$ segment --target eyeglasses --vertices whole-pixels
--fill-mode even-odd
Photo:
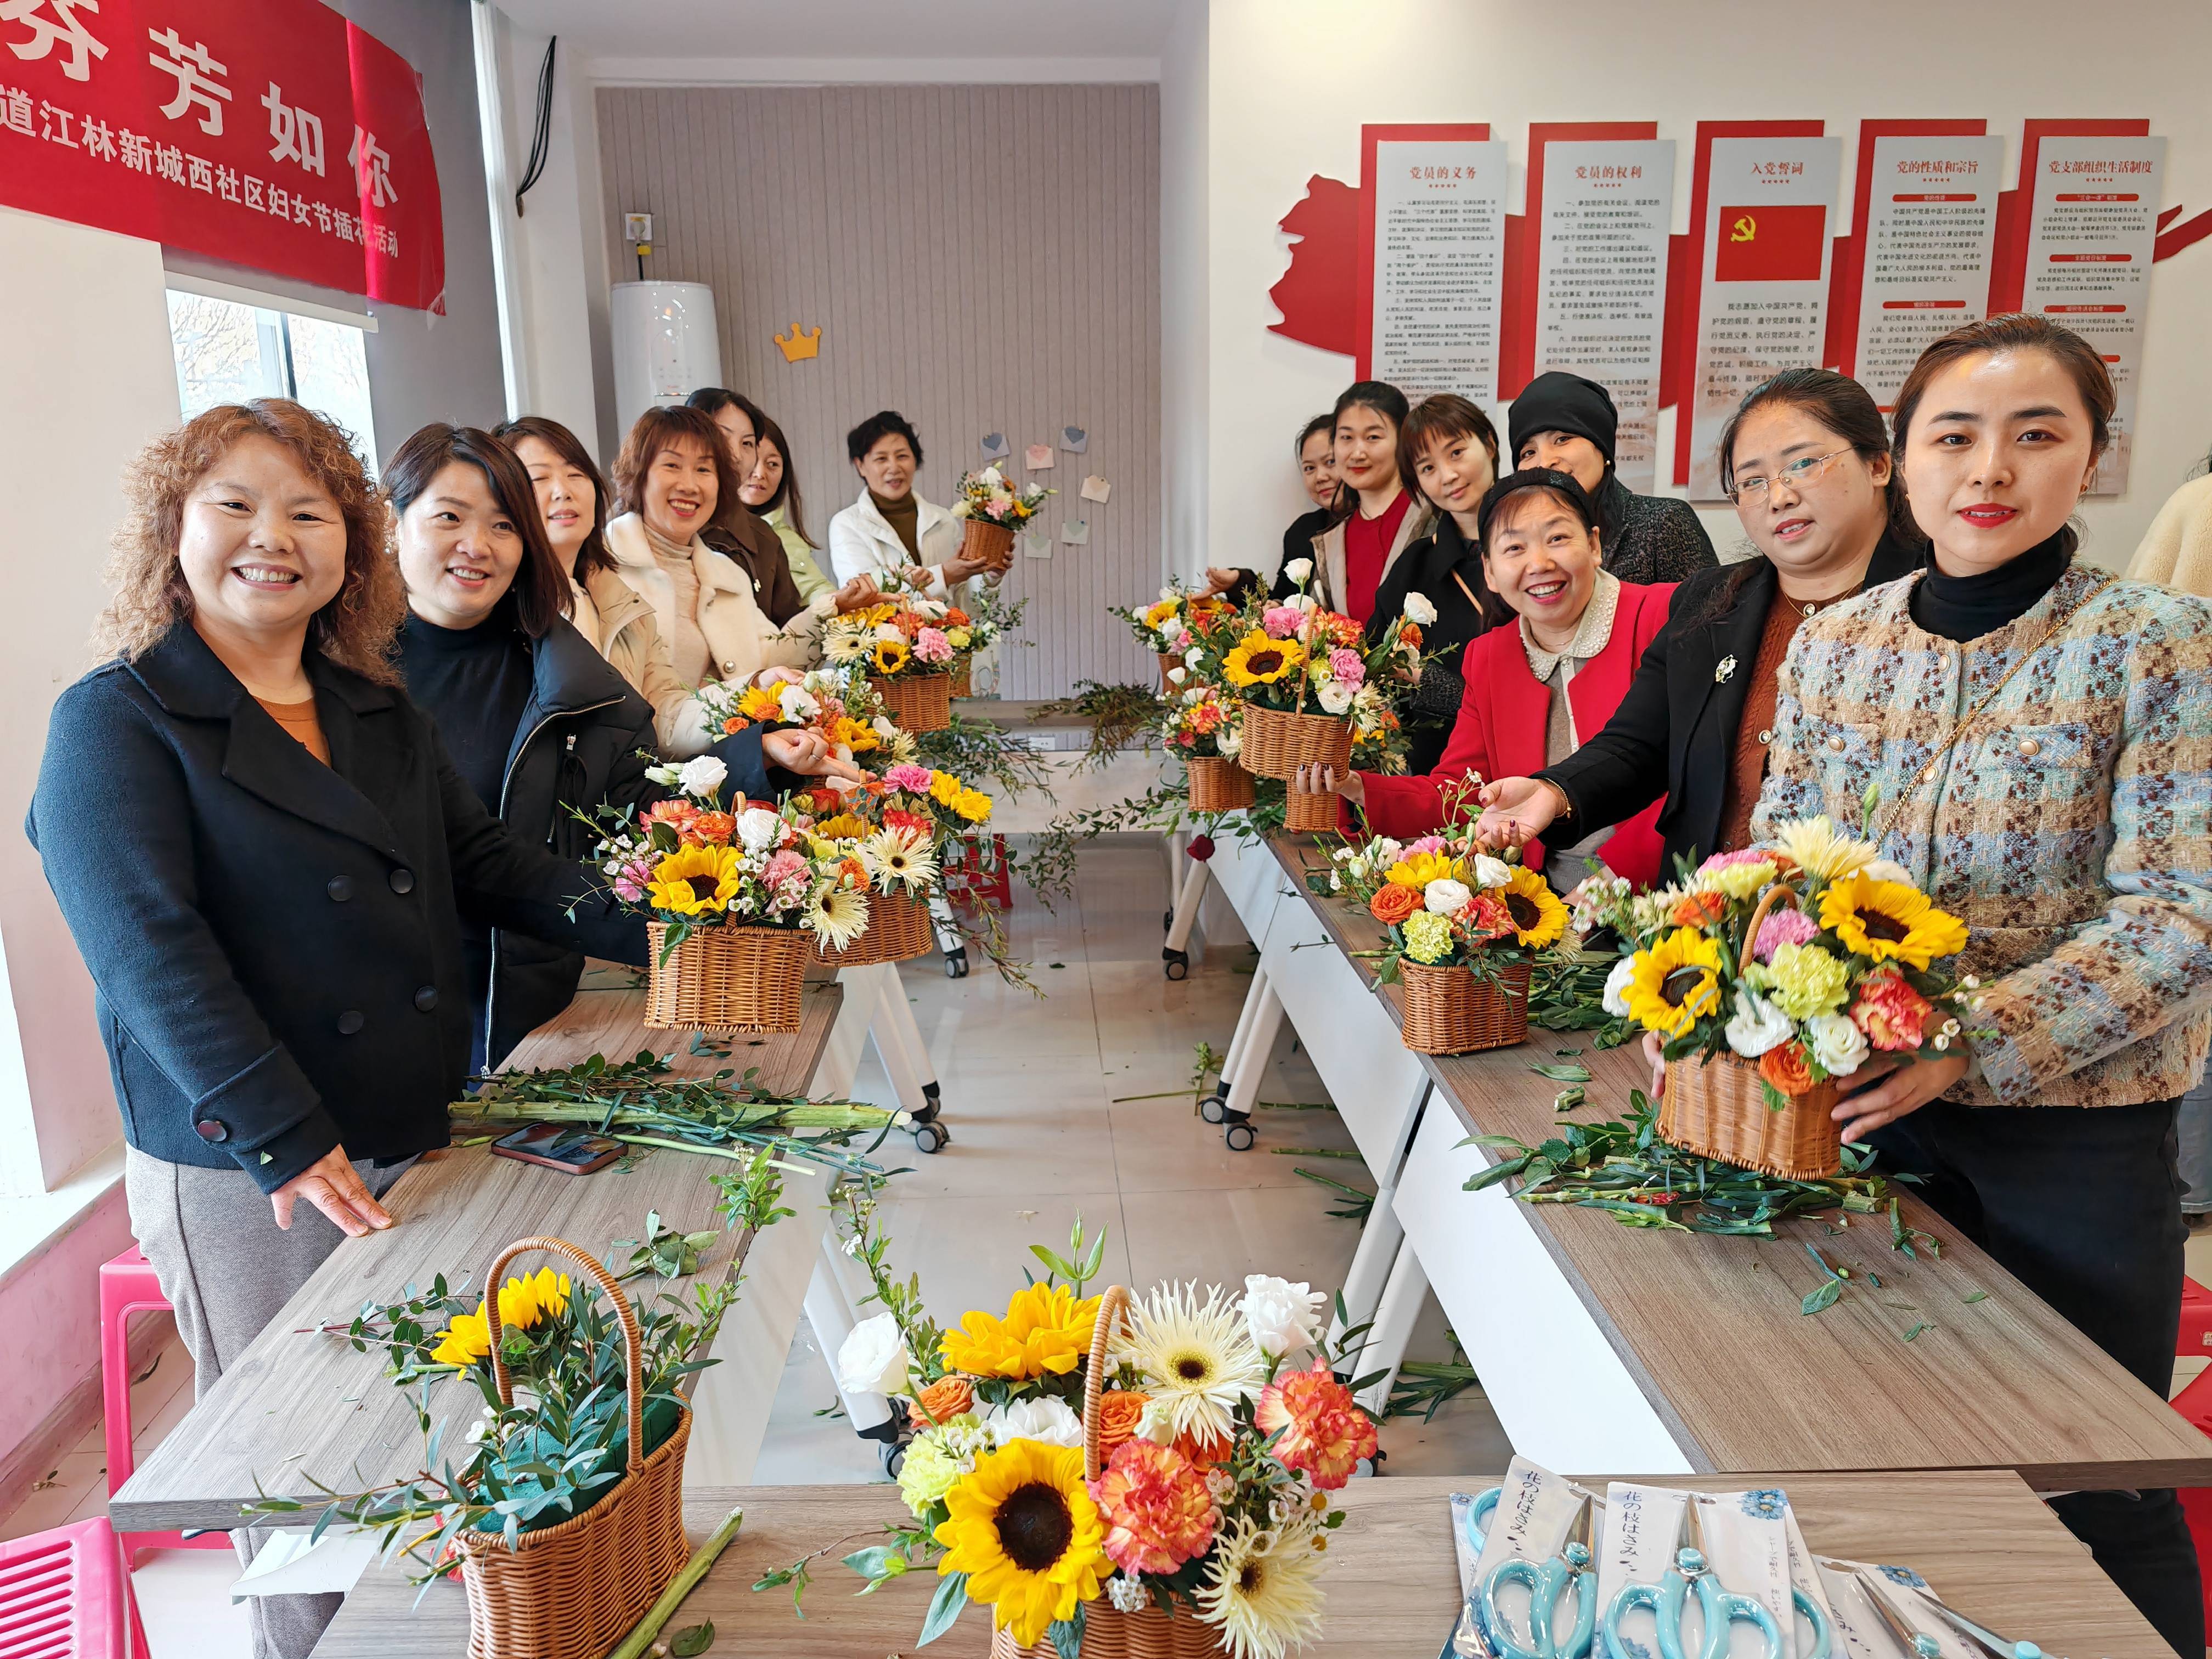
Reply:
[[[1820,480],[1837,459],[1850,451],[1849,446],[1820,456],[1799,458],[1778,469],[1777,479],[1796,492]],[[1727,494],[1731,501],[1757,503],[1763,500],[1773,481],[1760,475],[1736,479]]]

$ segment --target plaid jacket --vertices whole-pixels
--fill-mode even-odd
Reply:
[[[1813,813],[1856,827],[1868,788],[1876,788],[1879,847],[1972,930],[1963,967],[1984,978],[1975,1070],[1949,1097],[1974,1104],[2102,1106],[2170,1098],[2197,1082],[2212,1032],[2212,604],[2152,585],[2120,580],[2095,592],[2104,573],[2076,565],[2035,606],[2006,627],[1961,646],[1918,629],[1907,610],[1915,576],[1876,588],[1805,622],[1779,674],[1775,738],[1752,833]],[[2061,615],[2079,611],[2029,659],[1917,789],[1913,781],[1978,704]]]

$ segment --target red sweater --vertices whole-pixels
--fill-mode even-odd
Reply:
[[[1439,830],[1445,818],[1442,789],[1474,772],[1484,781],[1530,775],[1543,768],[1550,689],[1530,672],[1518,624],[1498,627],[1469,642],[1462,662],[1466,690],[1453,732],[1435,773],[1402,777],[1364,773],[1364,817],[1370,831],[1402,840]],[[1645,647],[1666,623],[1674,584],[1649,586],[1622,583],[1607,646],[1576,673],[1567,690],[1576,732],[1586,741],[1607,724],[1627,690]],[[1640,888],[1658,878],[1662,842],[1655,827],[1664,798],[1620,826],[1601,850],[1605,865]],[[1543,849],[1533,842],[1525,853],[1528,866],[1540,868]]]

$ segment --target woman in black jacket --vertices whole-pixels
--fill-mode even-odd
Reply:
[[[1482,832],[1498,842],[1536,837],[1563,816],[1579,824],[1620,822],[1663,795],[1662,880],[1672,878],[1677,859],[1691,863],[1746,845],[1771,738],[1776,676],[1797,625],[1817,609],[1918,569],[1923,557],[1892,468],[1887,426],[1871,397],[1857,382],[1826,369],[1786,370],[1751,391],[1723,430],[1719,445],[1722,477],[1759,556],[1694,575],[1676,591],[1668,623],[1645,652],[1630,690],[1610,721],[1568,759],[1531,777],[1494,780],[1483,789]]]
[[[447,1108],[465,1084],[471,1040],[462,915],[632,963],[645,961],[644,923],[586,896],[588,872],[506,833],[455,770],[432,724],[398,688],[387,653],[404,606],[398,576],[380,543],[381,511],[342,430],[292,402],[274,399],[214,408],[149,447],[131,477],[132,514],[110,572],[116,592],[98,631],[107,659],[62,694],[53,710],[27,828],[90,973],[127,1142],[125,1189],[134,1229],[172,1304],[204,1394],[339,1240],[392,1224],[376,1198],[407,1159],[447,1141]],[[338,1597],[256,1597],[256,1654],[306,1655]]]
[[[1677,497],[1636,495],[1620,483],[1613,465],[1619,416],[1608,391],[1596,381],[1553,370],[1533,379],[1509,407],[1510,444],[1516,468],[1547,467],[1567,472],[1581,483],[1600,511],[1605,568],[1624,581],[1640,584],[1680,583],[1716,565],[1717,557],[1694,507]]]
[[[1313,540],[1335,521],[1341,488],[1334,466],[1334,413],[1325,411],[1309,419],[1294,445],[1303,488],[1314,506],[1294,519],[1284,532],[1282,557],[1270,590],[1273,598],[1286,598],[1298,585],[1285,573],[1293,562],[1313,557]],[[1261,580],[1255,571],[1236,568],[1209,568],[1206,573],[1212,593],[1226,595],[1240,605],[1258,591]]]

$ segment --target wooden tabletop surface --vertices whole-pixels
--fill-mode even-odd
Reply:
[[[436,1273],[477,1285],[499,1249],[518,1238],[550,1233],[603,1255],[615,1240],[640,1238],[649,1210],[681,1231],[718,1226],[713,1176],[726,1171],[724,1160],[676,1152],[639,1150],[628,1164],[580,1177],[491,1154],[481,1146],[431,1153],[404,1175],[382,1200],[400,1224],[365,1238],[343,1242],[213,1389],[141,1464],[108,1506],[118,1532],[235,1527],[240,1505],[257,1493],[313,1498],[306,1476],[352,1490],[416,1470],[423,1447],[409,1395],[387,1383],[381,1349],[359,1353],[340,1338],[297,1333],[350,1320],[364,1302],[398,1300],[410,1283],[425,1291]],[[799,1032],[755,1039],[732,1036],[729,1058],[690,1055],[687,1033],[645,1030],[641,990],[589,990],[516,1049],[509,1068],[567,1066],[596,1053],[625,1060],[644,1048],[672,1053],[678,1070],[697,1074],[759,1066],[769,1086],[797,1093],[812,1075],[843,998],[835,983],[809,981]],[[750,1240],[727,1231],[701,1261],[702,1277],[724,1279],[739,1265]],[[475,1390],[448,1382],[431,1395],[447,1419],[472,1419],[481,1407]]]
[[[2212,1443],[1902,1186],[1902,1218],[1941,1240],[1941,1255],[1909,1260],[1892,1249],[1887,1215],[1802,1218],[1778,1223],[1772,1240],[1627,1229],[1603,1211],[1560,1205],[1526,1206],[1540,1237],[1679,1443],[1700,1470],[2006,1468],[2019,1471],[2037,1490],[2212,1485]],[[1588,1033],[1534,1030],[1518,1047],[1425,1062],[1437,1091],[1471,1133],[1505,1133],[1534,1146],[1554,1133],[1559,1084],[1528,1069],[1575,1050],[1592,1072],[1585,1104],[1567,1121],[1625,1117],[1631,1088],[1650,1086],[1638,1047],[1594,1050]],[[1300,877],[1328,858],[1309,838],[1280,838],[1273,851],[1316,921],[1347,951],[1376,948],[1384,931],[1360,908],[1311,895]],[[1837,1304],[1808,1317],[1800,1304],[1824,1277],[1802,1247],[1810,1242],[1834,1265],[1879,1274],[1880,1289],[1855,1276]],[[1379,988],[1395,1018],[1401,1018],[1402,990]],[[1371,984],[1372,964],[1353,959]]]
[[[1774,1483],[1785,1486],[1812,1549],[1848,1559],[1905,1565],[1918,1570],[1948,1604],[2008,1638],[2030,1639],[2065,1659],[2171,1659],[2171,1653],[2027,1486],[2008,1472],[1983,1471],[1863,1475],[1810,1474],[1669,1480],[1672,1485],[1727,1491]],[[836,1558],[872,1540],[857,1536],[817,1563],[804,1620],[795,1618],[788,1589],[751,1590],[767,1571],[905,1514],[894,1488],[881,1486],[697,1489],[687,1495],[687,1521],[696,1542],[736,1504],[746,1512],[741,1532],[663,1632],[711,1620],[717,1631],[712,1653],[796,1659],[866,1659],[913,1654],[935,1577],[920,1573],[855,1600],[858,1582]],[[1425,1659],[1445,1642],[1461,1603],[1446,1498],[1496,1484],[1495,1478],[1389,1478],[1355,1481],[1340,1494],[1349,1518],[1333,1540],[1322,1637],[1305,1651],[1345,1659]],[[315,1651],[316,1659],[459,1659],[467,1647],[466,1601],[458,1585],[439,1583],[419,1601],[402,1573],[373,1569],[359,1583]],[[973,1607],[927,1651],[953,1659],[980,1659],[988,1648],[988,1614]]]

